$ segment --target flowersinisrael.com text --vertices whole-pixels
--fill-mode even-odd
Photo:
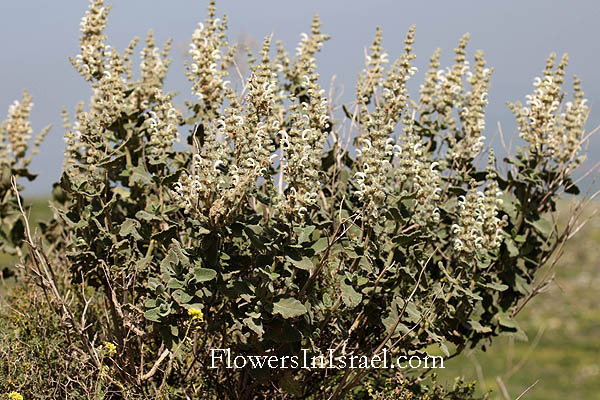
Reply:
[[[210,350],[211,361],[210,368],[217,368],[224,367],[230,369],[240,369],[244,368],[261,369],[265,368],[274,369],[360,369],[371,368],[376,369],[385,368],[411,369],[426,368],[444,368],[444,360],[442,356],[420,355],[407,355],[391,356],[385,347],[379,354],[370,356],[362,355],[335,355],[335,349],[330,349],[324,354],[313,355],[306,349],[302,349],[299,355],[238,355],[232,354],[229,348],[218,349],[214,348]]]

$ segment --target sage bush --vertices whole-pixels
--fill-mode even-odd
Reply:
[[[488,346],[496,335],[525,336],[513,317],[549,283],[549,274],[539,277],[538,270],[555,263],[566,240],[578,227],[578,216],[588,197],[582,196],[567,225],[559,230],[554,218],[558,196],[580,193],[571,176],[583,159],[588,109],[577,77],[570,94],[563,89],[568,56],[551,55],[525,102],[508,103],[516,119],[521,146],[498,162],[483,133],[486,129],[485,110],[492,71],[479,50],[471,63],[467,58],[467,35],[459,40],[452,65],[441,69],[439,49],[432,56],[417,97],[410,99],[406,84],[417,71],[413,64],[414,26],[406,35],[403,52],[391,63],[382,46],[382,31],[377,29],[356,84],[355,102],[337,105],[320,83],[315,57],[327,40],[317,16],[292,55],[269,35],[257,55],[228,41],[226,16],[218,17],[212,1],[205,20],[192,33],[187,71],[193,97],[181,111],[163,85],[168,70],[170,41],[158,48],[150,31],[140,52],[139,72],[133,72],[137,38],[122,52],[108,45],[104,32],[110,7],[93,0],[81,22],[80,52],[70,61],[91,89],[90,101],[77,105],[73,118],[64,110],[65,160],[60,180],[52,186],[52,218],[33,230],[19,192],[19,178],[35,178],[28,170],[30,96],[12,106],[1,130],[2,194],[2,249],[21,255],[20,278],[36,286],[62,331],[59,348],[65,358],[75,356],[86,373],[61,380],[53,393],[84,398],[175,398],[179,399],[322,398],[473,398],[473,387],[459,383],[453,390],[426,386],[427,369],[410,373],[377,369],[210,369],[210,348],[228,348],[236,355],[298,355],[304,348],[315,354],[375,355],[386,349],[392,357],[437,351],[448,360],[470,347]],[[27,385],[14,378],[5,390],[23,390]]]

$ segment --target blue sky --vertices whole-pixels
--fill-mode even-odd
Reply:
[[[344,101],[351,101],[357,72],[363,67],[364,48],[370,44],[376,26],[381,26],[384,34],[384,46],[392,59],[402,51],[404,35],[412,24],[416,24],[416,64],[419,69],[410,86],[414,91],[421,82],[430,56],[437,47],[442,48],[442,65],[449,63],[458,40],[466,31],[471,34],[469,56],[477,49],[484,50],[488,63],[494,68],[487,117],[487,138],[493,137],[497,131],[497,123],[501,122],[505,135],[514,132],[513,120],[505,105],[506,101],[522,100],[532,89],[532,79],[540,74],[548,54],[568,52],[571,57],[567,75],[578,74],[592,110],[587,129],[595,128],[600,122],[600,23],[600,2],[593,0],[577,1],[521,0],[489,1],[475,0],[445,1],[389,1],[380,0],[358,1],[323,0],[291,1],[258,0],[250,1],[229,0],[216,3],[220,14],[225,12],[229,16],[230,39],[251,38],[259,43],[264,36],[274,33],[274,39],[282,39],[292,53],[302,33],[308,31],[314,13],[318,13],[323,23],[323,31],[333,36],[318,57],[322,84],[328,88],[332,75],[337,75],[337,83],[346,87]],[[34,98],[32,122],[36,133],[49,122],[53,127],[31,167],[40,177],[25,193],[32,195],[49,193],[52,183],[58,179],[63,155],[63,146],[60,109],[64,104],[71,111],[77,102],[89,98],[90,90],[69,63],[68,56],[77,54],[79,21],[88,6],[85,0],[63,0],[56,2],[26,0],[12,1],[0,2],[0,36],[2,40],[0,88],[0,113],[5,113],[9,105],[26,87]],[[173,37],[172,67],[166,82],[167,89],[180,91],[179,104],[191,97],[183,66],[187,45],[196,24],[205,18],[206,1],[114,0],[108,24],[108,42],[119,49],[123,49],[134,35],[142,37],[153,28],[158,44]],[[600,161],[600,137],[591,143],[588,165]]]

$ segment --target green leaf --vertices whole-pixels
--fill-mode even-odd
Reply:
[[[130,169],[128,174],[129,178],[129,185],[132,186],[136,183],[145,184],[151,182],[152,176],[141,167],[139,166]]]
[[[201,226],[194,228],[194,231],[198,234],[204,235],[212,233],[211,232],[211,231]]]
[[[160,265],[160,268],[162,272],[168,275],[177,275],[177,271],[173,268],[178,265],[177,255],[173,249],[170,249],[167,255],[162,261]]]
[[[353,285],[347,284],[344,280],[341,283],[342,295],[343,293],[342,299],[347,307],[352,308],[356,307],[362,300],[362,294],[354,290]]]
[[[311,225],[300,228],[294,228],[294,230],[298,236],[298,244],[301,244],[309,240],[311,235],[314,231],[316,227],[312,225]]]
[[[136,218],[146,221],[159,220],[161,220],[154,214],[150,213],[143,210],[141,210],[136,213]]]
[[[527,282],[526,278],[525,278],[520,275],[515,275],[514,279],[515,283],[514,287],[518,293],[523,294],[521,295],[526,295],[529,293],[531,285]]]
[[[528,338],[526,334],[522,329],[518,328],[517,329],[509,330],[502,330],[499,334],[499,335],[504,336],[511,337],[521,342],[528,342]]]
[[[515,338],[520,341],[527,342],[528,340],[527,336],[523,330],[520,327],[517,322],[508,315],[503,313],[500,313],[495,317],[502,328],[501,333],[502,335],[511,336]]]
[[[263,228],[257,225],[246,225],[244,231],[252,243],[253,246],[260,250],[265,250],[265,240],[262,234]]]
[[[421,318],[421,312],[419,312],[415,303],[411,301],[407,304],[406,309],[405,311],[409,318],[408,320],[412,322],[418,322]],[[404,304],[403,300],[401,304]],[[401,309],[404,306],[402,305]]]
[[[509,328],[518,329],[518,325],[515,320],[504,314],[498,314],[497,317],[498,321],[501,326]]]
[[[540,217],[537,221],[529,222],[536,230],[546,237],[550,236],[553,230],[553,225],[550,221],[545,218]]]
[[[475,293],[467,287],[458,286],[457,289],[458,291],[463,293],[475,300],[481,301],[483,298],[477,294]]]
[[[565,193],[576,195],[580,194],[580,189],[575,185],[571,183],[566,183],[565,186]]]
[[[147,256],[137,261],[136,265],[135,266],[136,271],[139,272],[143,270],[144,268],[150,264],[153,258],[152,254]]]
[[[179,290],[175,290],[172,294],[172,296],[178,304],[183,305],[187,304],[191,301],[193,297],[182,290],[178,289]]]
[[[514,241],[517,243],[525,243],[526,241],[526,236],[521,234],[522,235],[517,235],[514,237]]]
[[[254,318],[248,317],[243,320],[243,321],[245,325],[260,336],[262,336],[265,332],[261,321],[256,322]]]
[[[404,219],[400,212],[398,208],[394,207],[391,207],[389,210],[390,215],[392,218],[394,220],[399,223],[403,223],[404,221]]]
[[[519,255],[519,250],[512,238],[506,238],[504,241],[504,242],[511,257],[515,257]]]
[[[169,251],[169,253],[174,252],[180,264],[184,267],[188,267],[190,266],[190,262],[188,257],[186,251],[181,248],[181,245],[177,240],[173,239],[172,240],[173,245]]]
[[[499,197],[502,201],[501,208],[511,219],[515,219],[517,215],[518,211],[517,205],[519,201],[510,193],[505,192]]]
[[[14,175],[22,177],[26,177],[29,181],[32,181],[36,179],[37,175],[35,174],[31,174],[27,168],[21,168],[19,169],[14,169],[12,173]]]
[[[159,316],[160,309],[161,308],[158,307],[148,310],[144,313],[144,317],[149,320],[152,321],[156,322],[160,322],[160,314]]]
[[[276,314],[280,314],[284,319],[293,318],[305,314],[307,311],[305,307],[301,302],[294,298],[288,297],[290,298],[283,298],[279,300],[273,304],[273,312]]]
[[[404,324],[400,322],[398,324],[399,314],[396,300],[394,300],[392,304],[390,312],[386,318],[382,319],[382,323],[386,329],[386,334],[388,334],[393,330],[391,329],[395,329],[392,337],[396,337],[409,331],[409,328]]]
[[[181,281],[175,278],[171,278],[167,283],[167,288],[174,289],[180,289],[184,287],[184,282]]]
[[[451,356],[450,355],[449,351],[447,347],[443,342],[439,342],[438,345],[443,354],[447,357]]]
[[[125,200],[129,199],[130,195],[130,191],[128,189],[121,187],[116,187],[112,190],[115,195],[119,195],[123,200]]]
[[[508,289],[509,287],[508,285],[502,284],[495,282],[491,282],[483,285],[482,286],[490,288],[494,290],[500,291],[504,291]]]
[[[123,224],[121,226],[119,234],[124,237],[131,236],[135,239],[138,240],[142,240],[142,238],[139,234],[137,230],[141,225],[139,221],[129,218],[127,218]]]
[[[421,234],[421,231],[418,230],[410,234],[400,234],[393,238],[394,243],[403,246],[410,244],[416,240]]]
[[[310,247],[314,250],[315,254],[318,254],[325,250],[328,246],[329,245],[327,237],[323,237],[319,239]]]
[[[481,325],[478,321],[474,320],[469,320],[469,323],[470,325],[473,329],[474,330],[479,333],[488,333],[492,331],[490,327],[485,327]]]
[[[217,276],[217,272],[215,270],[199,267],[195,267],[193,273],[194,273],[194,277],[197,282],[204,282],[212,280]]]
[[[296,260],[290,257],[291,256],[286,256],[286,260],[293,264],[296,267],[300,269],[305,270],[312,272],[314,269],[314,265],[312,261],[308,258],[303,256],[300,260]]]

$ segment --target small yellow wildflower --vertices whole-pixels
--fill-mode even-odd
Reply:
[[[104,342],[104,348],[109,356],[114,356],[112,355],[116,354],[116,347],[113,343],[109,342]]]
[[[22,395],[19,393],[15,391],[13,391],[8,394],[8,399],[11,400],[22,400],[24,399]]]
[[[203,322],[204,320],[204,316],[203,312],[200,309],[194,308],[193,307],[188,309],[188,315],[191,316],[191,320],[193,321],[195,320],[199,322]]]

